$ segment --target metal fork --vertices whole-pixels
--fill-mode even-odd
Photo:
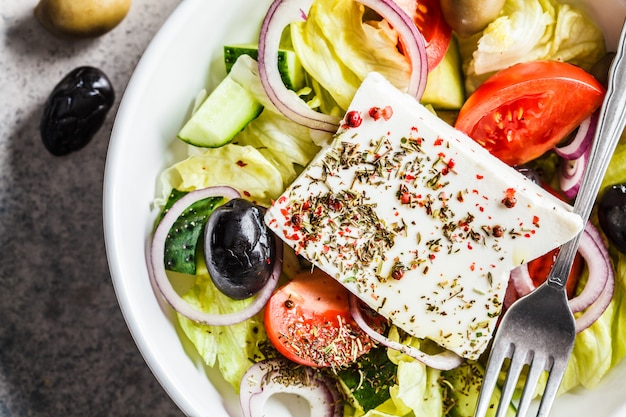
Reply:
[[[514,303],[504,316],[496,333],[476,409],[475,417],[484,417],[489,407],[492,394],[505,359],[511,358],[497,411],[495,417],[502,417],[506,414],[523,368],[528,364],[528,371],[517,410],[517,416],[526,416],[541,374],[546,370],[549,375],[539,406],[537,416],[544,417],[548,415],[566,369],[573,347],[576,334],[574,317],[568,305],[564,288],[578,247],[581,234],[577,236],[562,246],[546,282],[530,294]],[[588,163],[573,210],[586,222],[590,215],[604,174],[624,127],[626,112],[626,67],[624,62],[626,30],[623,26],[616,55],[609,71],[609,81]]]

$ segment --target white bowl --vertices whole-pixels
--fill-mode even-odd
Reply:
[[[112,134],[106,167],[104,187],[104,223],[107,253],[113,282],[121,309],[137,345],[150,368],[168,393],[185,414],[192,416],[221,417],[241,415],[237,396],[216,371],[205,367],[195,351],[178,330],[171,309],[160,301],[151,287],[146,266],[146,256],[151,231],[157,212],[151,208],[160,172],[183,156],[183,144],[174,138],[188,115],[193,99],[200,89],[214,87],[225,74],[222,61],[222,46],[227,43],[253,42],[270,0],[184,0],[170,17],[153,40],[136,68],[122,100]],[[626,363],[609,374],[598,388],[592,391],[578,390],[557,401],[553,414],[574,417],[626,415],[626,405],[620,380],[626,377]],[[626,11],[626,4],[613,0],[588,0],[591,13],[605,30],[608,45],[613,51]],[[291,406],[273,405],[272,416],[299,414]]]

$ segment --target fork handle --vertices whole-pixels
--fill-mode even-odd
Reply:
[[[586,224],[591,213],[603,178],[613,153],[622,133],[626,119],[626,67],[624,50],[625,46],[626,26],[623,26],[617,52],[609,71],[608,85],[594,137],[593,143],[588,162],[572,212],[579,214]],[[561,288],[565,286],[582,235],[582,231],[561,247],[550,275],[547,281],[549,286]]]

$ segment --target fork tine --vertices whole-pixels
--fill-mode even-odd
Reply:
[[[504,349],[492,349],[488,361],[490,365],[487,368],[483,379],[482,386],[480,390],[474,417],[485,417],[489,407],[494,389],[496,385],[499,374],[505,359],[511,355],[514,348],[513,344],[509,344],[508,348]]]
[[[517,416],[525,416],[527,413],[536,389],[538,381],[541,375],[548,367],[548,360],[541,357],[535,356],[532,361],[529,368],[524,388],[518,406]]]
[[[522,370],[525,364],[532,359],[534,352],[523,349],[518,350],[514,349],[505,381],[504,385],[502,389],[501,396],[497,410],[496,417],[504,417],[508,411],[508,407],[511,401]]]
[[[558,391],[559,387],[567,366],[568,361],[565,359],[553,363],[549,371],[549,375],[539,408],[537,415],[537,417],[547,417]]]

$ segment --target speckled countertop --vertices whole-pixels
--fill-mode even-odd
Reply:
[[[36,0],[2,0],[0,28],[1,43],[0,50],[0,416],[178,416],[182,414],[157,382],[135,346],[116,301],[106,259],[102,223],[102,183],[109,136],[119,101],[135,66],[156,31],[181,0],[134,0],[130,12],[122,23],[108,34],[92,40],[71,41],[50,36],[32,16]],[[51,90],[66,73],[81,65],[100,67],[110,77],[116,92],[116,102],[103,127],[87,147],[68,156],[56,157],[47,152],[40,139],[38,128],[44,102]]]

